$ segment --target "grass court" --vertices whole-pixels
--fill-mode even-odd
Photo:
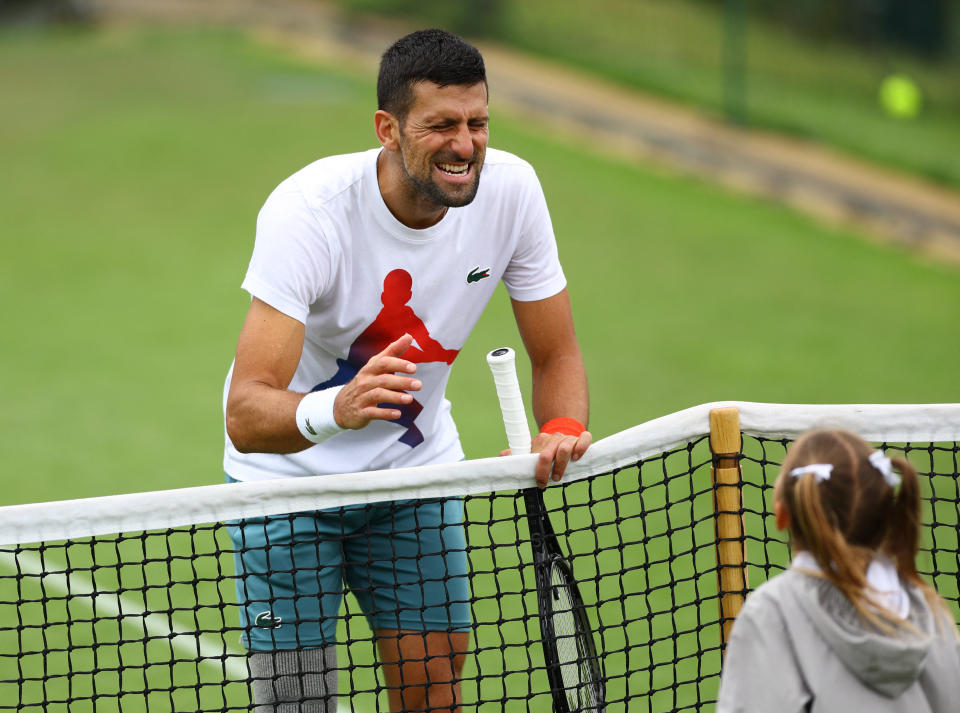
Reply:
[[[6,469],[3,505],[221,482],[221,390],[248,299],[238,288],[251,250],[256,213],[277,182],[319,156],[367,149],[373,145],[374,77],[350,68],[312,65],[228,31],[110,29],[0,32],[0,91],[6,102],[0,121],[0,206],[4,252],[0,267],[4,347],[0,351],[0,449]],[[913,403],[958,401],[955,362],[960,336],[953,327],[960,302],[958,272],[845,230],[825,227],[787,209],[563,141],[536,125],[499,111],[493,86],[491,145],[515,152],[534,163],[545,189],[566,270],[591,383],[593,432],[598,438],[694,404],[724,399],[795,403]],[[650,512],[643,532],[672,532],[677,522],[702,523],[651,543],[611,526],[575,526],[570,548],[601,555],[576,558],[575,567],[599,578],[593,601],[605,601],[634,584],[603,576],[604,567],[632,562],[637,583],[673,579],[698,592],[697,559],[713,557],[682,533],[711,530],[700,499],[672,502],[669,489],[691,487],[672,480],[624,503]],[[521,347],[502,288],[458,358],[449,392],[468,458],[494,456],[504,441],[484,354],[496,345]],[[625,673],[611,683],[611,692],[646,686],[667,689],[697,676],[697,653],[715,647],[716,631],[697,629],[699,607],[681,609],[677,642],[651,644],[647,655],[658,659],[661,647],[679,646],[677,680],[662,680],[664,673],[628,674],[645,663],[626,653],[611,655],[608,665]],[[134,568],[118,567],[99,586],[119,584],[172,614],[167,629],[200,627],[221,615],[213,610],[194,614],[170,593],[148,587]],[[183,676],[201,681],[223,676],[223,671],[169,662],[161,651],[149,674],[155,683]],[[654,639],[664,635],[665,620],[641,617],[631,628],[609,632],[604,646],[616,652],[621,638]],[[124,625],[96,633],[119,642],[104,666],[155,656],[141,644],[125,644]],[[211,577],[230,562],[213,556],[172,565],[198,571],[205,588],[219,587]],[[207,692],[200,688],[164,695],[174,710],[188,709]],[[510,525],[504,525],[501,562],[522,557]],[[497,678],[494,664],[480,661],[485,686],[513,686],[515,681]],[[492,590],[481,605],[498,617],[493,580],[482,574],[475,582]],[[654,704],[682,705],[691,693],[686,683]],[[355,688],[375,689],[372,667],[359,666]],[[200,543],[173,543],[175,548],[214,548],[211,533],[199,533]],[[150,560],[141,543],[131,539],[119,549]],[[45,615],[55,621],[73,604],[51,604]],[[91,626],[69,631],[78,643],[93,635]],[[160,703],[130,697],[123,710]],[[66,697],[103,684],[90,677]],[[68,553],[72,564],[91,556],[75,546]],[[8,681],[16,663],[3,659],[0,676]],[[525,670],[529,651],[508,652]],[[641,611],[654,611],[660,602],[632,602]],[[618,535],[637,538],[613,548]],[[246,696],[241,684],[228,695]]]

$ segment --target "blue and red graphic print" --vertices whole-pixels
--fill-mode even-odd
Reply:
[[[425,324],[407,304],[412,296],[412,277],[405,269],[394,269],[385,276],[381,298],[383,307],[374,320],[355,340],[350,348],[346,359],[337,359],[338,370],[332,378],[314,387],[312,392],[348,383],[369,360],[406,333],[414,336],[414,343],[402,357],[415,363],[440,362],[452,364],[460,350],[447,349],[431,337]],[[401,413],[400,418],[391,422],[406,428],[399,440],[413,448],[424,441],[423,434],[415,424],[415,420],[424,407],[414,399],[410,404],[382,404],[383,407],[398,409]]]

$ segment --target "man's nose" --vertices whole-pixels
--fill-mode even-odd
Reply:
[[[451,141],[451,149],[458,157],[465,160],[473,157],[474,150],[473,140],[468,126],[465,124],[457,128],[456,133]]]

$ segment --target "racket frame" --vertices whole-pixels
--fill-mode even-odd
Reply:
[[[601,664],[594,642],[592,629],[570,563],[563,553],[552,526],[541,489],[533,486],[522,490],[523,494],[532,549],[542,645],[555,713],[579,713],[583,711],[604,713],[605,688]],[[571,708],[563,678],[553,619],[553,602],[554,588],[552,574],[554,567],[560,572],[570,596],[576,631],[576,642],[578,653],[578,671],[586,666],[590,679],[586,685],[592,687],[596,706]],[[505,347],[491,351],[486,358],[493,374],[511,454],[530,453],[531,440],[516,372],[514,350]]]

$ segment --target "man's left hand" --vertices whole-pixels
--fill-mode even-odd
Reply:
[[[541,489],[546,487],[549,480],[560,481],[569,462],[579,460],[587,450],[592,442],[592,437],[589,431],[583,431],[578,437],[569,435],[541,433],[534,438],[531,451],[539,454],[535,474],[537,484]]]
[[[592,436],[589,431],[585,431],[577,437],[561,434],[550,434],[542,433],[536,436],[533,441],[531,452],[539,454],[535,474],[537,484],[541,489],[545,488],[550,480],[560,481],[569,463],[580,459],[592,443]],[[500,456],[511,455],[510,449],[501,452]]]

